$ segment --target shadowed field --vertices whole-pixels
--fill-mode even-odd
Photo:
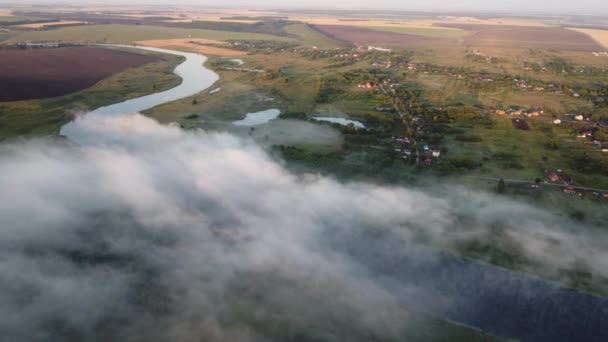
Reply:
[[[575,28],[571,28],[570,30],[585,34],[589,36],[604,47],[604,48],[608,49],[608,30],[598,29]]]
[[[527,48],[542,49],[585,51],[592,51],[601,49],[598,43],[585,34],[562,28],[552,27],[524,27],[506,26],[498,27],[487,25],[463,24],[436,24],[441,27],[456,28],[476,32],[464,41],[469,45],[478,46],[501,47]]]
[[[9,41],[9,43],[17,43],[31,41],[50,41],[89,42],[120,43],[130,43],[135,41],[150,40],[173,39],[199,38],[217,40],[238,40],[242,39],[261,40],[293,41],[293,39],[265,34],[246,32],[223,31],[219,30],[194,29],[176,28],[170,27],[125,25],[85,25],[87,26],[68,27],[51,30],[23,32]]]
[[[409,34],[404,34],[392,32],[387,32],[377,31],[365,28],[348,26],[334,25],[315,25],[316,28],[325,34],[336,39],[357,44],[368,44],[372,45],[377,44],[403,44],[420,43],[433,41],[433,38],[426,37]]]

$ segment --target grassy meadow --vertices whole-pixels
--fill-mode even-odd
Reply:
[[[491,177],[532,181],[536,178],[545,179],[545,170],[554,170],[561,169],[579,184],[591,184],[600,188],[608,188],[608,181],[602,175],[579,171],[573,157],[588,153],[597,158],[602,158],[601,152],[590,151],[589,147],[580,139],[575,139],[568,130],[554,126],[545,120],[532,120],[525,118],[530,126],[530,131],[525,131],[514,128],[510,117],[496,116],[494,120],[495,124],[492,128],[468,125],[461,123],[451,127],[462,131],[461,135],[474,136],[480,139],[475,142],[463,142],[455,138],[459,135],[447,135],[444,144],[447,148],[450,158],[469,158],[482,166],[469,171],[466,176]],[[554,136],[560,141],[559,148],[555,149],[546,148],[548,143]]]
[[[41,20],[38,18],[29,17],[17,16],[10,16],[0,15],[0,23],[10,23],[28,21]]]
[[[295,35],[299,37],[300,43],[301,45],[309,47],[313,47],[315,46],[320,49],[328,49],[341,48],[345,47],[345,44],[330,38],[323,34],[315,30],[306,24],[292,24],[284,27],[283,30],[291,35]]]
[[[436,38],[461,38],[471,33],[464,30],[457,29],[437,28],[407,27],[394,25],[396,26],[372,26],[366,28],[378,31],[390,32],[413,35]]]
[[[178,39],[181,38],[203,38],[217,40],[263,40],[286,41],[290,42],[295,40],[287,37],[282,37],[265,34],[242,32],[225,31],[198,29],[188,29],[150,26],[116,25],[85,25],[87,26],[67,27],[51,30],[22,32],[6,42],[9,43],[16,43],[30,41],[50,41],[83,42],[126,43],[145,40]]]

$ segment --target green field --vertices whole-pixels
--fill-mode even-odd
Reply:
[[[88,26],[67,27],[54,30],[22,32],[6,42],[9,43],[15,43],[29,41],[51,41],[84,42],[127,43],[143,40],[173,39],[182,38],[203,38],[217,40],[265,40],[286,41],[293,42],[294,40],[289,38],[263,34],[242,32],[174,28],[150,26],[108,25],[86,25]]]
[[[41,20],[37,18],[28,17],[16,16],[0,16],[0,23],[4,22],[9,23],[25,21]]]
[[[206,91],[191,97],[159,106],[145,112],[162,123],[178,122],[191,126],[196,124],[207,129],[211,129],[224,127],[232,122],[243,118],[246,113],[260,111],[271,108],[283,107],[276,101],[265,101],[260,99],[268,95],[250,85],[233,82],[220,81]],[[197,114],[201,116],[195,120],[186,118],[192,114]],[[218,88],[222,89],[219,92],[212,94],[208,92]]]
[[[250,55],[244,58],[246,67],[266,70],[268,73],[253,73],[216,69],[222,79],[212,88],[220,87],[221,91],[211,96],[206,96],[207,91],[193,97],[161,106],[153,110],[154,116],[162,122],[178,121],[182,116],[197,112],[205,112],[208,122],[228,122],[240,119],[246,113],[272,108],[278,108],[284,111],[309,113],[314,110],[319,90],[320,75],[327,72],[328,61],[303,59],[294,54],[283,53],[279,54],[266,54]],[[208,66],[212,67],[214,61],[222,61],[216,58],[209,61]],[[271,101],[259,101],[262,97],[274,99]],[[197,104],[193,106],[193,100],[197,100]]]
[[[404,27],[394,26],[376,26],[367,28],[378,31],[392,32],[397,33],[414,35],[427,37],[438,38],[462,38],[470,33],[464,30],[454,29],[426,28]]]
[[[311,47],[315,46],[320,49],[328,49],[341,48],[346,46],[344,44],[328,37],[321,33],[313,29],[307,24],[293,24],[284,27],[284,31],[292,35],[295,35],[300,37],[301,44],[304,46]]]
[[[182,81],[173,72],[174,67],[181,62],[181,57],[158,55],[166,60],[126,70],[100,82],[92,87],[70,95],[48,99],[0,103],[0,141],[21,136],[40,136],[57,134],[61,126],[71,119],[72,115],[118,102],[171,88],[177,85]]]
[[[478,142],[464,142],[456,140],[454,136],[448,136],[444,144],[449,148],[450,157],[463,157],[470,158],[482,166],[467,173],[468,176],[492,176],[507,179],[525,180],[532,181],[536,178],[545,179],[544,170],[555,170],[560,169],[572,177],[577,184],[585,184],[600,188],[608,188],[608,181],[604,175],[596,173],[577,170],[574,158],[587,153],[592,158],[605,159],[601,152],[593,151],[579,139],[573,137],[569,130],[553,126],[548,122],[541,120],[524,119],[530,124],[531,128],[528,132],[514,128],[510,117],[495,117],[495,127],[490,128],[479,126],[456,125],[455,128],[463,130],[463,134],[477,136],[482,140]],[[550,150],[546,146],[551,138],[550,133],[560,141],[559,148]],[[508,161],[496,156],[500,156],[510,156]]]

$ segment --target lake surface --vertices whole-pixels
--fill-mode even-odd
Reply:
[[[411,246],[405,247],[394,239],[360,235],[359,239],[346,242],[336,240],[333,245],[337,249],[346,250],[348,254],[367,268],[369,275],[397,298],[405,307],[427,312],[434,316],[476,327],[492,334],[526,342],[608,342],[608,300],[556,285],[538,278],[429,249]]]
[[[280,115],[280,110],[276,109],[268,109],[268,110],[252,113],[248,113],[244,119],[232,122],[234,125],[241,126],[255,126],[263,124],[275,119]]]
[[[167,103],[195,95],[208,88],[214,84],[219,78],[217,74],[203,66],[207,59],[204,55],[156,48],[146,47],[118,45],[111,45],[111,47],[117,47],[137,49],[180,56],[184,57],[186,60],[175,68],[174,73],[179,76],[182,80],[180,85],[171,89],[118,103],[108,106],[96,109],[85,115],[99,115],[108,116],[125,115],[139,112]],[[72,123],[68,123],[62,127],[61,134],[76,142],[82,137],[79,133],[77,127]]]
[[[347,126],[351,124],[358,128],[365,128],[364,124],[358,121],[348,119],[344,118],[332,117],[313,117],[312,119],[314,120],[327,122],[334,123],[345,126]]]

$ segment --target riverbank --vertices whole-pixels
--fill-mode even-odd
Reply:
[[[0,103],[0,141],[13,139],[19,137],[28,137],[54,135],[58,134],[62,125],[70,121],[73,115],[115,103],[176,87],[181,83],[181,78],[173,73],[176,67],[183,62],[183,58],[176,55],[170,55],[141,50],[139,53],[156,57],[161,61],[136,68],[132,68],[103,80],[92,87],[69,95],[54,98],[14,102]]]
[[[85,115],[96,115],[109,116],[124,115],[141,112],[159,105],[164,104],[194,95],[210,87],[219,79],[218,75],[203,66],[207,57],[198,54],[148,47],[139,47],[124,45],[108,45],[108,47],[118,48],[135,49],[157,53],[167,54],[181,57],[186,60],[176,67],[174,71],[175,75],[181,78],[181,83],[176,87],[160,92],[132,99],[104,107],[98,108]],[[61,127],[61,135],[68,137],[72,141],[77,142],[87,137],[81,135],[76,126],[71,122]]]

